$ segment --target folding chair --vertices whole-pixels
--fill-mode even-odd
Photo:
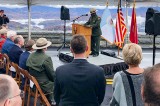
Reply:
[[[0,52],[0,70],[3,71],[7,74],[9,73],[9,62],[10,64],[9,57],[5,54],[1,54]],[[3,72],[2,71],[2,73],[3,73]]]
[[[34,98],[34,106],[38,105],[37,104],[38,97],[41,97],[41,100],[44,105],[45,103],[45,106],[51,106],[48,100],[43,92],[40,87],[36,79],[34,79],[36,78],[32,76],[28,73],[29,72],[20,68],[20,72],[23,74],[26,79],[25,81],[24,92],[28,92],[28,95],[27,106],[29,106],[30,102],[30,96],[33,96]],[[35,92],[32,91],[33,86],[35,86]],[[24,106],[24,102],[23,100],[22,106]],[[29,80],[29,85],[28,83]]]
[[[14,78],[20,88],[20,84],[22,83],[22,78],[20,77],[22,77],[20,72],[19,67],[16,63],[12,62],[11,61],[11,66],[13,66],[14,70],[15,68],[16,74],[15,78]]]

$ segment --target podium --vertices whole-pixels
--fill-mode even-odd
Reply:
[[[88,51],[86,51],[86,57],[89,57],[89,55],[91,52],[91,42],[92,28],[90,27],[86,27],[82,25],[78,24],[72,24],[72,35],[74,35],[78,34],[82,35],[86,38],[88,47]]]

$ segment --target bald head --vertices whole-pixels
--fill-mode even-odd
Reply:
[[[13,95],[13,93],[11,89],[14,85],[15,86],[17,87],[18,86],[14,79],[11,77],[7,75],[0,74],[0,103],[1,103],[5,100]]]
[[[11,77],[7,75],[1,74],[0,75],[0,106],[1,106],[2,103],[2,106],[5,102],[6,101],[10,98],[16,95],[15,94],[15,93],[19,93],[19,88],[15,80]]]
[[[155,65],[155,66],[147,68],[146,70],[145,68],[144,75],[144,81],[142,85],[142,95],[144,102],[148,104],[152,104],[154,106],[160,106],[160,63],[158,64]]]

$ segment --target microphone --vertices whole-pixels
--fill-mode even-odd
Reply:
[[[80,15],[83,16],[88,16],[88,14],[82,14],[84,15]]]

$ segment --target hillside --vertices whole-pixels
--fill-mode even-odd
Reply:
[[[64,20],[60,20],[60,8],[55,7],[39,6],[32,6],[31,9],[31,15],[32,21],[31,23],[33,32],[34,31],[40,31],[44,30],[55,31],[63,31]],[[27,30],[28,28],[28,12],[27,7],[19,8],[14,8],[0,7],[0,8],[5,10],[5,14],[10,18],[10,22],[8,25],[10,29],[19,30]],[[70,14],[70,20],[67,21],[67,31],[71,31],[72,20],[79,16],[83,14],[89,13],[89,8],[69,8]],[[145,27],[144,22],[145,24],[145,17],[148,7],[139,7],[141,8],[136,8],[137,19],[138,29],[139,32],[144,32]],[[113,18],[113,19],[115,23],[116,12],[117,14],[117,9],[115,8],[109,8]],[[87,21],[89,17],[90,16],[83,16],[85,17],[81,17],[78,21],[77,19],[77,23],[83,23]],[[130,25],[131,16],[132,12],[132,8],[129,8],[128,11],[128,13],[129,27]],[[97,13],[100,17],[102,14],[104,9],[98,9]],[[155,7],[153,8],[160,11],[160,7]],[[123,7],[123,13],[125,17],[126,13],[125,15],[125,10]]]

